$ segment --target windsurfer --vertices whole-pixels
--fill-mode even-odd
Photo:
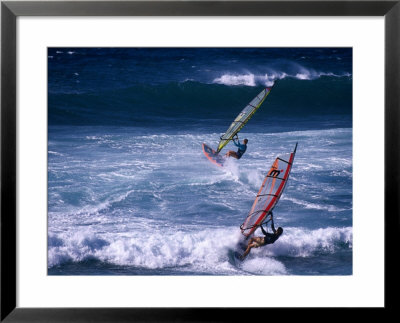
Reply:
[[[233,143],[238,147],[238,151],[236,152],[231,150],[226,153],[225,156],[228,157],[233,157],[237,159],[240,159],[245,152],[247,148],[248,139],[244,139],[243,142],[243,144],[240,144],[240,142],[237,138],[237,143],[234,138],[233,141]]]
[[[275,230],[272,211],[271,213],[270,211],[271,219],[271,228],[273,232],[274,233],[269,233],[265,231],[261,224],[260,227],[264,235],[264,237],[252,237],[249,242],[247,246],[247,248],[243,255],[241,257],[242,260],[249,254],[252,248],[256,248],[270,244],[272,244],[282,235],[283,231],[284,230],[280,227],[279,226],[277,230]]]

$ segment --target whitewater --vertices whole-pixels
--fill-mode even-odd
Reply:
[[[99,128],[75,127],[71,133],[70,127],[52,127],[50,132],[53,139],[49,141],[49,203],[48,258],[49,274],[86,274],[93,271],[97,274],[241,275],[258,274],[268,275],[337,274],[352,274],[352,198],[351,128],[277,133],[243,133],[241,137],[249,138],[249,149],[241,160],[229,160],[227,167],[219,168],[210,163],[202,153],[200,142],[214,143],[218,133],[175,133],[143,134],[142,129],[128,128]],[[275,210],[275,224],[284,227],[284,234],[274,245],[253,250],[247,261],[237,264],[232,253],[241,235],[239,227],[247,215],[265,175],[277,155],[292,151],[296,141],[299,145],[291,175],[285,191]],[[337,157],[337,148],[343,153]]]

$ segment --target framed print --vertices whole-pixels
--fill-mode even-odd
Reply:
[[[311,308],[371,308],[391,310],[394,306],[390,291],[398,280],[391,270],[398,228],[399,5],[398,1],[245,1],[203,1],[43,2],[3,1],[2,6],[2,83],[1,134],[2,141],[1,254],[1,319],[5,321],[181,321],[234,320],[239,313],[253,311],[260,318],[269,314],[269,310]],[[273,298],[257,297],[274,290]]]

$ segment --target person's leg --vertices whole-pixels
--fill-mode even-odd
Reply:
[[[264,238],[260,237],[252,237],[249,242],[246,250],[242,256],[241,259],[243,260],[249,253],[251,249],[251,248],[255,247],[257,248],[262,242],[261,238],[262,239]]]
[[[248,255],[250,251],[253,246],[252,242],[251,244],[250,242],[246,250],[241,257],[242,260]]]
[[[228,157],[233,157],[237,159],[238,159],[237,155],[235,151],[231,151],[231,150],[227,152],[225,156]]]
[[[251,237],[249,242],[248,245],[252,244],[253,242],[257,241],[257,238],[255,237]]]

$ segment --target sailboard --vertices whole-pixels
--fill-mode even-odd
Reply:
[[[237,134],[250,119],[259,108],[262,104],[270,92],[273,87],[266,87],[249,103],[245,107],[234,120],[231,124],[227,131],[220,137],[220,141],[217,148],[216,152],[219,153],[225,145],[227,145],[229,141],[233,139]]]
[[[287,184],[292,167],[297,147],[297,142],[294,150],[289,154],[278,156],[275,160],[263,181],[255,200],[249,213],[242,225],[240,227],[242,233],[246,238],[250,237],[259,226],[263,224],[270,211],[272,211],[278,202]]]
[[[204,143],[202,145],[203,151],[205,155],[210,161],[218,166],[222,167],[223,166],[225,161],[226,161],[226,157],[220,155],[213,149]]]

